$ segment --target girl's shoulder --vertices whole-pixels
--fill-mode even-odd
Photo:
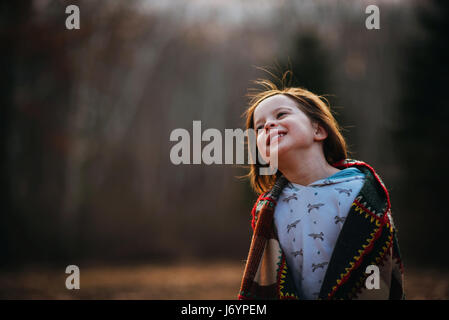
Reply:
[[[356,174],[360,172],[367,177],[371,177],[375,180],[379,182],[383,186],[385,186],[382,180],[379,175],[372,166],[365,162],[360,160],[352,159],[344,159],[331,165],[341,170],[342,174]]]
[[[345,168],[356,168],[364,173],[366,179],[363,186],[362,191],[365,195],[370,195],[369,198],[372,202],[376,202],[376,206],[383,208],[379,211],[384,212],[388,211],[391,207],[389,193],[386,186],[380,176],[375,170],[372,166],[363,161],[352,159],[345,159],[332,165],[340,169]]]

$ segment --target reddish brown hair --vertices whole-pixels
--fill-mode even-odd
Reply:
[[[248,108],[243,115],[246,119],[246,129],[254,129],[254,111],[259,104],[264,100],[274,95],[281,94],[289,97],[296,101],[299,109],[306,114],[311,121],[317,123],[325,129],[328,135],[323,142],[323,150],[327,163],[332,164],[348,157],[348,152],[346,143],[341,133],[341,129],[331,112],[329,104],[326,98],[317,95],[305,89],[297,87],[279,87],[271,81],[264,79],[260,79],[253,82],[262,87],[262,90],[253,90],[248,95],[250,99]],[[272,188],[278,176],[281,174],[279,170],[273,175],[260,175],[259,172],[261,165],[255,158],[250,165],[250,172],[246,175],[250,180],[252,188],[258,193],[264,193]],[[249,141],[249,151],[253,147]],[[284,74],[283,81],[286,75]]]

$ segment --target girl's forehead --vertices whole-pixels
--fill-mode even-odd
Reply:
[[[255,108],[253,116],[254,116],[254,121],[256,121],[262,117],[266,114],[269,114],[277,109],[281,107],[298,108],[297,103],[291,98],[285,95],[281,94],[276,94],[276,95],[269,97],[264,100]]]

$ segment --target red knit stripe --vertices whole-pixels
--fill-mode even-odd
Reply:
[[[277,288],[278,298],[280,299],[281,294],[280,293],[280,283],[282,279],[282,273],[285,267],[286,262],[285,261],[285,256],[282,254],[280,263],[277,276],[278,281],[277,282]]]
[[[251,212],[252,217],[251,226],[254,232],[255,228],[255,223],[256,225],[255,219],[255,215],[258,203],[261,201],[266,200],[273,202],[275,205],[276,203],[276,201],[270,197],[264,197],[265,194],[261,194],[256,201]]]
[[[369,214],[377,220],[383,220],[383,219],[375,214],[369,210],[362,204],[359,201],[355,200],[354,201],[357,205],[363,209],[363,211],[364,211]],[[382,217],[385,216],[384,212]]]

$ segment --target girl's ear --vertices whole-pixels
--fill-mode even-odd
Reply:
[[[326,130],[320,125],[316,122],[313,124],[314,134],[315,140],[320,141],[321,141],[327,138],[328,134]]]

